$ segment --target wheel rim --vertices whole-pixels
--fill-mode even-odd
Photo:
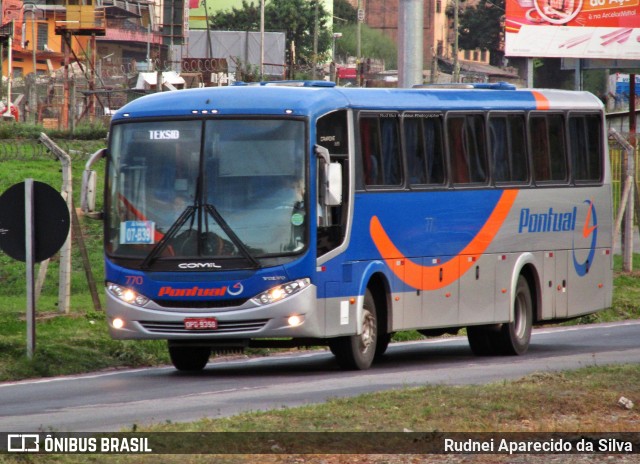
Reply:
[[[518,340],[522,340],[526,337],[527,327],[526,315],[527,313],[527,305],[525,296],[522,292],[518,292],[515,302],[514,313],[514,333]]]
[[[376,324],[375,318],[371,312],[367,309],[364,310],[362,329],[362,333],[360,337],[360,347],[361,353],[366,353],[371,346],[375,344]]]

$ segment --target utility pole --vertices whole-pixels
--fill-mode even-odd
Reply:
[[[315,0],[314,26],[313,47],[313,56],[312,63],[313,67],[312,74],[312,78],[314,81],[317,77],[317,64],[318,42],[318,18],[319,0]]]
[[[361,78],[360,73],[361,75],[361,54],[362,56],[361,47],[361,29],[362,23],[365,18],[365,13],[362,4],[362,0],[358,0],[357,15],[357,34],[356,67],[356,85],[360,87]]]
[[[264,45],[265,38],[265,0],[260,0],[260,81],[264,80],[264,66],[265,44]]]
[[[452,78],[454,83],[458,83],[460,80],[460,68],[458,56],[459,52],[459,0],[453,0],[454,4],[454,33],[453,56],[453,71]]]
[[[424,5],[423,0],[400,0],[398,17],[399,21],[398,34],[398,60],[399,64],[398,69],[398,87],[403,88],[410,88],[414,86],[423,84],[423,43],[424,39],[423,26],[423,11]]]

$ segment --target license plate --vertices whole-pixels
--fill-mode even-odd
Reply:
[[[185,318],[184,323],[185,329],[190,330],[214,330],[218,328],[218,324],[217,319],[213,318]]]

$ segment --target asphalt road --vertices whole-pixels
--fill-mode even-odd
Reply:
[[[234,415],[241,412],[274,409],[323,402],[330,398],[354,396],[363,393],[429,384],[479,384],[521,377],[532,372],[566,370],[592,365],[640,362],[640,321],[535,329],[529,353],[520,357],[473,357],[465,338],[460,337],[392,344],[383,361],[366,371],[340,371],[329,351],[296,352],[262,358],[213,360],[202,373],[185,374],[168,367],[102,372],[92,374],[5,383],[0,383],[0,432],[76,431],[99,432],[130,430],[133,425],[170,421],[175,422]]]

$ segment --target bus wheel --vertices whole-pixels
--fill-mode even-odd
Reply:
[[[376,354],[377,338],[377,322],[375,302],[371,292],[367,289],[365,295],[363,306],[363,317],[361,331],[361,335],[356,335],[337,338],[331,341],[331,351],[335,356],[340,367],[346,370],[363,370],[370,367]]]
[[[496,328],[500,326],[471,326],[467,327],[467,338],[472,351],[477,356],[490,356],[498,354],[498,351],[495,345],[495,338],[499,335],[499,331]]]
[[[384,355],[391,341],[393,334],[387,333],[382,334],[378,333],[376,348],[375,352],[374,361],[379,361]]]
[[[533,322],[533,302],[529,285],[525,277],[520,275],[518,279],[514,300],[514,317],[513,321],[507,324],[503,324],[500,335],[500,350],[502,354],[515,355],[523,355],[528,349],[530,341]]]
[[[205,367],[211,354],[211,349],[207,347],[178,346],[169,344],[169,351],[171,362],[175,368],[181,371],[200,371]]]

